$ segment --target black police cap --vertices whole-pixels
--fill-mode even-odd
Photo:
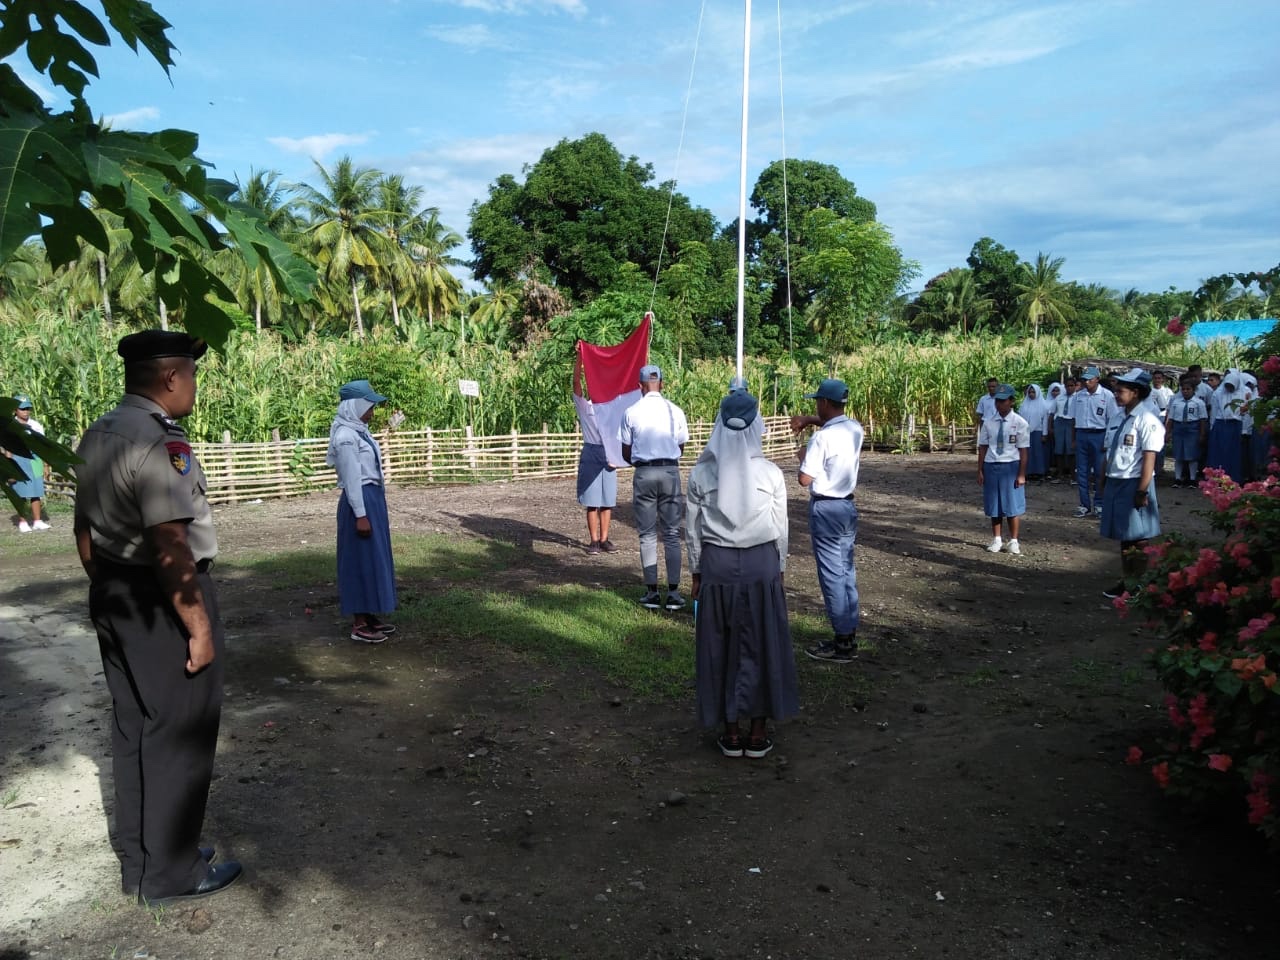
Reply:
[[[202,339],[193,337],[183,331],[169,331],[153,329],[129,334],[119,341],[117,351],[126,364],[170,357],[186,357],[197,361],[204,355],[209,345]]]

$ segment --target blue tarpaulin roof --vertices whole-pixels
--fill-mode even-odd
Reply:
[[[1248,344],[1270,332],[1277,324],[1277,318],[1224,321],[1200,321],[1193,323],[1187,334],[1188,339],[1202,345],[1219,338],[1234,339],[1243,344]]]

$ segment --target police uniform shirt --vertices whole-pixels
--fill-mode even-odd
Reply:
[[[1119,479],[1141,477],[1143,453],[1148,452],[1158,453],[1164,448],[1165,430],[1156,415],[1139,403],[1131,414],[1122,410],[1114,416],[1108,425],[1104,454],[1107,476]]]
[[[573,398],[582,434],[584,444],[601,445],[603,440],[595,415],[592,401],[575,394]]]
[[[1072,415],[1075,422],[1075,428],[1079,430],[1090,429],[1105,429],[1110,419],[1118,409],[1112,392],[1098,384],[1095,393],[1090,393],[1087,388],[1078,390],[1073,396]]]
[[[195,561],[210,560],[217,555],[217,543],[208,502],[204,475],[181,426],[168,417],[159,405],[140,395],[126,394],[118,406],[89,426],[76,451],[85,462],[76,467],[77,483],[75,509],[77,526],[89,530],[95,554],[108,561],[139,566],[154,564],[155,558],[143,534],[147,528],[172,521],[186,521],[188,542]]]
[[[842,414],[827,421],[810,439],[799,471],[813,479],[809,488],[812,495],[825,497],[842,498],[852,495],[856,490],[864,431],[859,423]]]
[[[1020,460],[1019,450],[1029,448],[1030,444],[1030,425],[1020,414],[1011,411],[1003,420],[998,414],[985,420],[979,428],[978,446],[987,446],[984,462],[991,463],[1016,462]],[[1000,427],[1003,421],[1004,427],[1003,450],[999,441]]]
[[[688,441],[689,435],[686,417],[683,411],[656,391],[645,394],[634,404],[625,411],[619,430],[619,438],[622,444],[630,446],[632,462],[636,464],[658,460],[679,460],[682,446]]]
[[[1168,424],[1173,425],[1182,422],[1195,422],[1200,420],[1207,419],[1208,414],[1203,400],[1194,394],[1189,398],[1185,398],[1180,394],[1170,401],[1167,417]]]

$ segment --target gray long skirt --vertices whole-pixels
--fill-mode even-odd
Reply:
[[[796,669],[776,546],[772,542],[744,549],[705,544],[701,556],[701,585],[695,626],[697,711],[700,723],[706,728],[761,716],[779,720],[795,715],[799,709]]]

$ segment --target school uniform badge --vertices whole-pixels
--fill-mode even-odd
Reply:
[[[165,444],[169,457],[171,465],[180,475],[185,476],[190,473],[192,465],[192,451],[190,445],[185,442],[170,441]]]

